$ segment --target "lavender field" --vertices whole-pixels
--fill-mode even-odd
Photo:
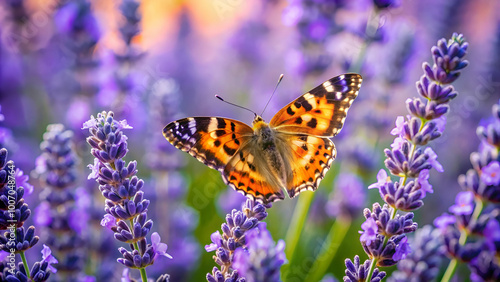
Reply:
[[[492,0],[354,0],[182,0],[178,1],[132,0],[1,0],[0,13],[0,281],[286,281],[500,281],[500,14],[500,2]],[[309,182],[324,177],[316,192],[304,191],[294,197],[270,203],[242,195],[226,184],[220,174],[170,144],[162,132],[167,124],[186,117],[226,117],[252,125],[252,113],[219,101],[214,95],[258,114],[267,122],[282,108],[306,92],[332,78],[347,73],[362,75],[361,88],[347,115],[341,132],[333,138],[337,155],[328,172],[313,174]],[[178,147],[195,148],[209,166],[222,168],[229,163],[206,139],[194,142],[204,132],[194,118],[186,129],[174,122]],[[348,92],[343,90],[336,99],[344,99]],[[230,148],[224,147],[226,154],[237,156]],[[256,169],[247,165],[242,175]],[[275,89],[280,74],[284,78]]]

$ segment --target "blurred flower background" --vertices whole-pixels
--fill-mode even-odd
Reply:
[[[304,192],[298,197],[275,203],[268,209],[262,234],[251,238],[277,242],[281,252],[283,239],[287,263],[280,269],[283,281],[312,281],[310,270],[342,280],[345,259],[360,255],[362,263],[366,258],[358,239],[364,217],[362,209],[382,200],[378,192],[366,188],[377,181],[377,173],[383,165],[383,152],[395,138],[390,134],[397,116],[407,115],[405,100],[419,96],[414,84],[422,75],[421,62],[432,60],[430,49],[441,38],[451,38],[453,32],[463,33],[469,45],[467,51],[468,66],[453,85],[459,94],[451,103],[445,130],[431,145],[444,169],[442,174],[431,170],[429,179],[435,193],[428,195],[413,219],[420,227],[429,224],[454,204],[456,194],[463,190],[456,180],[470,168],[470,153],[476,151],[481,141],[476,135],[476,127],[489,123],[491,108],[500,98],[500,2],[491,0],[385,1],[359,0],[266,0],[254,1],[232,0],[179,1],[93,0],[7,0],[0,3],[0,146],[9,150],[9,157],[29,178],[34,192],[24,196],[34,215],[27,222],[36,226],[40,241],[50,246],[62,269],[70,276],[120,280],[124,267],[116,261],[124,244],[112,239],[113,233],[99,224],[104,215],[104,200],[86,165],[94,163],[82,126],[91,116],[103,111],[113,111],[115,120],[127,120],[128,153],[125,161],[137,160],[137,176],[144,181],[144,198],[149,199],[148,216],[155,222],[151,230],[158,233],[172,258],[160,257],[148,269],[148,276],[157,278],[164,273],[170,274],[171,281],[202,281],[215,265],[212,255],[202,247],[211,243],[210,235],[219,229],[232,209],[240,210],[245,199],[225,186],[219,174],[171,146],[161,134],[162,128],[171,121],[188,116],[224,116],[251,123],[253,115],[214,99],[214,94],[260,113],[268,100],[280,74],[285,76],[263,117],[267,121],[283,106],[306,91],[334,76],[348,72],[359,72],[364,80],[358,97],[351,107],[343,130],[334,140],[339,154],[317,192]],[[61,185],[51,178],[52,168],[46,168],[55,151],[71,160],[66,172],[70,177]],[[58,238],[71,235],[77,246],[70,255]],[[330,260],[327,269],[317,270],[317,257]],[[65,225],[52,223],[37,214],[50,214]],[[239,254],[238,264],[257,259]],[[50,196],[61,186],[65,199]],[[420,235],[429,237],[432,231],[427,228]],[[139,273],[132,270],[127,274],[138,279]],[[50,232],[69,226],[55,236]],[[459,266],[458,271],[467,275],[467,268]],[[383,270],[390,276],[395,266]],[[309,204],[301,204],[301,198],[310,200]],[[53,201],[67,208],[55,208]]]

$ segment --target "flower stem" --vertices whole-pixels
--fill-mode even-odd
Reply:
[[[19,253],[21,257],[25,271],[27,275],[28,280],[29,279],[31,278],[30,276],[30,272],[27,261],[26,257],[24,253],[24,251],[23,251]]]
[[[338,217],[333,224],[326,238],[322,248],[315,261],[312,265],[312,267],[309,271],[305,281],[319,281],[324,275],[331,263],[336,254],[337,251],[352,223],[351,219],[347,217]]]
[[[285,252],[287,257],[289,261],[288,267],[284,268],[283,273],[286,278],[286,273],[290,266],[293,260],[293,256],[301,234],[305,221],[307,217],[308,211],[315,193],[302,193],[299,198],[296,206],[293,213],[291,222],[286,235],[285,240],[286,244],[286,248]]]
[[[148,281],[147,276],[146,269],[144,268],[139,268],[141,275],[141,279],[143,282],[147,282]],[[133,246],[135,250],[139,251],[141,254],[142,257],[143,253],[141,252],[137,242],[133,242]],[[130,219],[129,221],[131,225],[131,229],[132,231],[134,226],[133,222],[133,219]]]
[[[441,282],[446,282],[450,281],[450,280],[453,276],[455,271],[458,264],[457,259],[455,258],[450,261],[450,262],[442,279],[441,278]]]
[[[371,281],[371,278],[375,268],[376,262],[377,264],[377,259],[375,258],[374,257],[371,261],[371,262],[368,274],[366,277],[365,281]]]
[[[141,279],[143,282],[147,282],[148,281],[147,276],[146,270],[145,268],[141,268],[139,269],[141,274]]]

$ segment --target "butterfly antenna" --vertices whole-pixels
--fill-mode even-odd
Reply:
[[[258,115],[253,111],[247,108],[230,102],[226,101],[221,97],[219,95],[215,95],[216,98],[226,103],[236,107],[244,109],[251,112],[256,116]]]
[[[264,108],[261,114],[261,117],[262,115],[266,109],[275,93],[278,87],[284,76],[284,74],[281,74],[279,77],[279,78],[272,94]]]

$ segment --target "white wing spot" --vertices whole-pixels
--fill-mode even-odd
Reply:
[[[327,81],[322,84],[326,91],[331,92],[335,91],[334,90],[334,88],[330,81]]]
[[[216,118],[211,118],[210,123],[209,123],[207,131],[210,132],[217,130],[218,126],[218,123]]]

